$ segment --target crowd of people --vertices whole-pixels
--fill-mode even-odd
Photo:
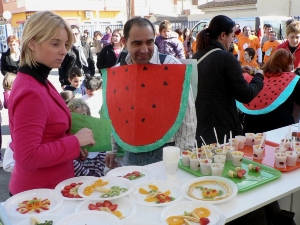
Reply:
[[[122,29],[112,31],[108,26],[104,36],[97,30],[92,40],[89,36],[87,29],[82,36],[79,26],[74,25],[69,26],[60,16],[48,11],[35,13],[26,21],[21,41],[15,36],[10,36],[7,40],[9,50],[1,56],[1,72],[5,77],[3,82],[4,92],[4,104],[0,103],[0,111],[3,107],[8,108],[11,140],[5,152],[4,169],[12,173],[9,188],[11,196],[26,190],[38,188],[53,188],[63,180],[76,176],[103,176],[107,170],[124,165],[137,165],[142,166],[162,160],[162,149],[166,146],[176,146],[182,149],[192,149],[196,138],[199,147],[202,143],[200,136],[208,143],[215,143],[214,127],[220,140],[231,131],[233,136],[241,135],[245,132],[263,132],[295,123],[293,115],[296,105],[300,105],[299,93],[300,89],[298,77],[295,73],[300,66],[300,22],[288,21],[286,32],[286,40],[279,42],[271,25],[265,24],[265,34],[261,40],[256,36],[251,34],[251,28],[247,26],[242,28],[228,17],[221,15],[214,17],[206,28],[193,37],[190,28],[172,30],[172,24],[168,21],[162,21],[159,26],[154,26],[148,19],[137,17],[128,20]],[[71,112],[100,118],[102,100],[101,77],[95,76],[96,72],[95,63],[101,76],[101,69],[136,64],[181,64],[180,59],[196,59],[198,72],[197,96],[194,96],[191,89],[184,100],[187,104],[181,123],[171,139],[157,147],[149,147],[140,152],[121,148],[117,138],[112,135],[112,147],[106,152],[98,152],[88,153],[84,146],[95,144],[92,130],[84,128],[71,135]],[[296,80],[293,86],[284,86],[285,96],[276,106],[258,113],[253,113],[237,109],[236,100],[243,105],[259,100],[259,93],[263,93],[268,85],[263,81],[275,79],[279,77],[289,76]],[[52,68],[59,68],[59,80],[62,88],[60,95],[47,78]],[[97,58],[96,64],[90,46],[94,47]],[[252,77],[247,81],[242,73],[249,73]]]

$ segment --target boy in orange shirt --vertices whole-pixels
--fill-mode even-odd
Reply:
[[[246,48],[244,51],[244,60],[241,65],[244,66],[249,66],[255,68],[259,68],[259,67],[258,63],[254,60],[255,56],[255,50],[252,48]]]
[[[264,57],[263,61],[265,64],[270,57],[275,51],[280,43],[276,40],[276,32],[274,31],[269,31],[268,38],[269,36],[269,40],[264,43],[262,50]]]

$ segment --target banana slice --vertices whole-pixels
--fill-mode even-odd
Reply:
[[[198,223],[199,221],[199,219],[194,218],[196,217],[188,216],[182,216],[182,218],[187,220],[190,221]]]
[[[95,191],[100,192],[107,194],[110,192],[110,189],[109,189],[102,187],[98,186],[94,188]]]
[[[184,220],[184,224],[187,225],[193,225],[186,219],[182,219]]]
[[[33,217],[31,217],[30,220],[30,225],[35,225],[40,223],[37,218]]]

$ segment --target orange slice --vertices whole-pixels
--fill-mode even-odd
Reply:
[[[116,216],[120,218],[121,216],[122,218],[122,213],[120,211],[116,210],[111,212]]]
[[[148,186],[151,190],[158,191],[158,187],[154,185],[148,185]]]
[[[164,193],[165,196],[168,196],[172,193],[170,192],[172,191],[168,190],[165,192]]]
[[[206,208],[202,207],[198,208],[197,208],[192,211],[200,218],[204,217],[208,217],[210,214],[210,210]]]
[[[178,216],[170,216],[172,217],[168,217],[166,221],[168,225],[183,225],[184,223],[184,219],[183,221],[182,217]]]
[[[148,202],[153,202],[157,200],[157,198],[155,197],[148,197],[150,198],[145,198],[145,201]]]
[[[140,194],[148,194],[148,191],[143,188],[140,188],[139,191]]]

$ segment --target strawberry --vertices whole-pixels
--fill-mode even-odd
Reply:
[[[210,220],[208,218],[204,217],[200,218],[200,219],[199,223],[200,221],[200,225],[206,225],[210,223]]]
[[[242,178],[244,174],[242,170],[240,170],[237,174],[237,176],[238,178]]]
[[[242,169],[241,171],[243,172],[243,176],[246,172],[246,170]]]
[[[117,209],[118,205],[116,204],[114,205],[108,206],[108,207],[111,211],[115,211]]]
[[[256,172],[259,172],[261,168],[258,166],[256,166],[255,169]]]
[[[89,204],[88,207],[90,210],[98,210],[97,206],[93,204]]]
[[[113,205],[110,201],[106,200],[103,202],[103,207],[108,207],[112,205]]]
[[[97,202],[96,205],[98,207],[102,207],[103,205],[103,203],[99,202]]]

